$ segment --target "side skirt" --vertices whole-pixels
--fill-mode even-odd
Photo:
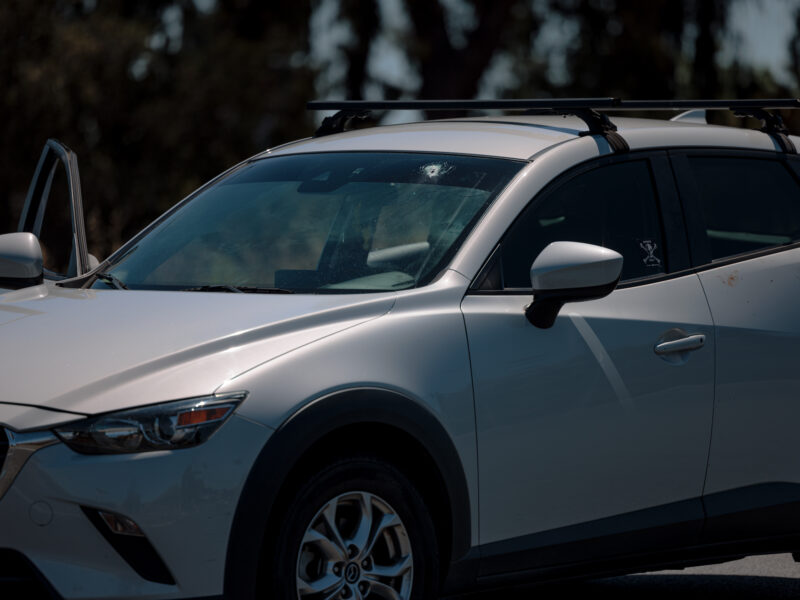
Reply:
[[[456,564],[447,579],[446,593],[516,584],[611,576],[651,570],[670,569],[735,560],[750,555],[800,551],[800,483],[768,483],[712,494],[704,497],[483,545],[471,552],[468,558],[470,565]]]

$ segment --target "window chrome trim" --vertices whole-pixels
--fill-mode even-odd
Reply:
[[[6,428],[4,431],[8,439],[8,449],[0,473],[0,500],[4,496],[28,460],[36,451],[61,441],[50,431],[39,431],[24,433],[18,433]]]

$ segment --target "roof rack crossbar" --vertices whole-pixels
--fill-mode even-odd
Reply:
[[[761,131],[771,135],[783,152],[791,154],[797,154],[797,149],[789,137],[790,132],[786,127],[782,117],[778,114],[772,113],[762,108],[733,108],[732,110],[735,116],[740,117],[752,117],[760,120],[762,125]]]
[[[617,128],[607,115],[597,111],[716,110],[729,110],[738,116],[752,116],[762,121],[762,130],[774,138],[782,151],[789,153],[798,153],[780,116],[769,112],[768,109],[800,109],[800,98],[735,100],[714,99],[710,100],[625,100],[609,97],[600,98],[473,100],[320,101],[308,102],[308,110],[337,110],[336,114],[323,120],[314,137],[345,131],[354,119],[365,119],[371,110],[423,110],[427,111],[476,110],[520,110],[528,113],[574,115],[583,120],[590,130],[579,135],[602,135],[616,153],[629,150],[627,142],[616,132]]]
[[[367,101],[356,100],[344,101],[312,101],[307,104],[308,110],[423,110],[427,111],[446,110],[521,110],[583,108],[599,110],[686,110],[695,109],[718,110],[753,109],[800,109],[800,98],[732,100],[727,99],[671,100],[625,100],[610,97],[605,98],[526,99],[454,100],[413,100]]]
[[[617,128],[605,114],[599,112],[595,109],[613,109],[620,101],[615,98],[579,98],[573,99],[450,100],[348,101],[323,101],[309,102],[306,107],[310,110],[338,110],[333,116],[325,118],[313,137],[318,137],[344,131],[348,128],[354,118],[364,119],[372,110],[424,110],[428,111],[469,110],[523,110],[529,113],[541,113],[577,116],[587,124],[589,130],[580,135],[591,135],[598,134],[604,137],[615,152],[623,152],[629,150],[629,146],[621,136],[616,132]]]
[[[349,128],[353,120],[362,120],[367,118],[370,114],[370,110],[358,109],[350,109],[346,108],[340,110],[332,116],[324,118],[320,126],[315,132],[313,137],[320,137],[345,131]]]
[[[631,149],[623,137],[617,133],[617,127],[609,118],[607,114],[597,112],[592,108],[574,108],[572,109],[553,109],[552,113],[564,115],[573,115],[584,121],[588,125],[588,130],[579,134],[580,136],[593,135],[600,135],[605,138],[609,145],[615,153],[626,152]]]
[[[314,101],[307,103],[307,109],[312,110],[423,110],[427,111],[474,110],[522,110],[537,109],[578,108],[613,109],[619,102],[619,98],[603,98],[532,99],[501,99],[479,100],[414,100],[368,101],[355,100],[345,101]]]

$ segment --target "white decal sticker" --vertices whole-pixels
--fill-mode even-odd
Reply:
[[[654,241],[650,240],[644,240],[639,243],[641,249],[647,254],[643,259],[645,266],[652,267],[657,267],[661,266],[661,262],[659,258],[655,256],[655,252],[658,247]]]

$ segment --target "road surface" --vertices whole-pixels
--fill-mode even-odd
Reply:
[[[561,600],[567,597],[592,600],[753,600],[800,599],[800,563],[795,563],[789,554],[752,557],[724,564],[690,568],[680,571],[665,571],[556,586],[541,587],[498,593],[484,593],[470,596],[469,600]]]

